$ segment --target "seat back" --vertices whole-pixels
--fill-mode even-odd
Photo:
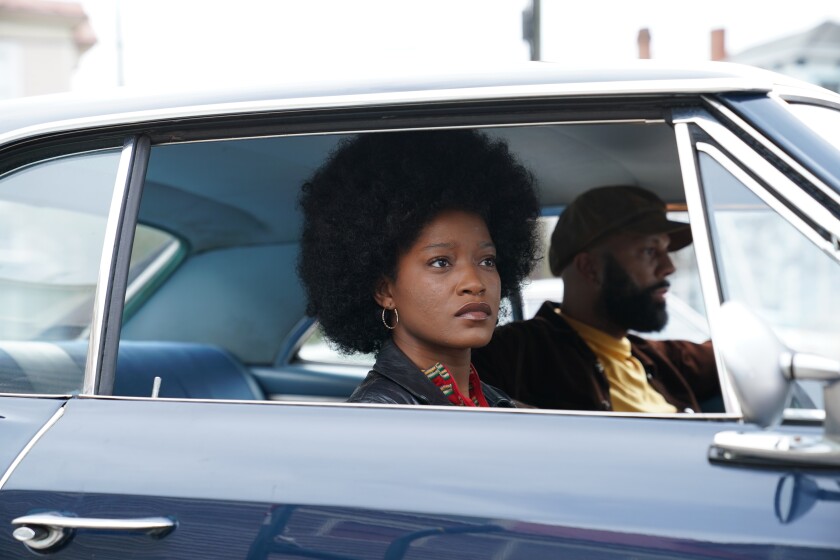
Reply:
[[[247,368],[227,351],[215,346],[193,343],[146,341],[122,341],[119,348],[113,395],[150,397],[155,376],[162,378],[158,397],[171,398],[262,400],[265,395]],[[48,394],[64,394],[78,392],[84,375],[87,347],[87,341],[38,342],[4,341],[0,343],[0,392]]]

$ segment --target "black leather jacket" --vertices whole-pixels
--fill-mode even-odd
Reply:
[[[389,339],[383,346],[372,369],[347,401],[353,403],[405,404],[412,405],[435,405],[446,406],[452,404],[439,388],[423,374],[397,346]],[[502,391],[482,382],[481,384],[483,395],[491,407],[502,407],[515,408],[513,401]]]

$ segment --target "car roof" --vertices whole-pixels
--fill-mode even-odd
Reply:
[[[626,93],[708,93],[726,91],[768,91],[775,83],[796,81],[777,74],[738,64],[713,62],[687,65],[664,64],[653,61],[636,61],[624,65],[606,68],[578,67],[548,63],[527,63],[491,68],[473,67],[460,72],[434,73],[405,73],[388,75],[335,73],[324,79],[289,78],[281,83],[204,87],[177,90],[162,88],[115,88],[93,92],[76,92],[7,100],[0,103],[0,144],[30,133],[45,132],[44,127],[55,129],[73,129],[96,124],[106,117],[108,122],[131,122],[170,116],[239,112],[305,106],[419,102],[449,99],[524,97],[539,95],[602,95]]]

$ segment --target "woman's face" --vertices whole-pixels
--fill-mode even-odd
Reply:
[[[411,248],[398,259],[396,279],[384,281],[377,293],[377,303],[389,309],[397,308],[399,320],[393,332],[395,342],[419,367],[427,367],[439,361],[444,362],[461,357],[472,348],[486,345],[491,337],[497,320],[500,301],[500,280],[496,265],[496,250],[483,219],[477,215],[460,211],[444,211],[426,225]],[[393,313],[387,313],[389,324],[393,326],[395,318]]]

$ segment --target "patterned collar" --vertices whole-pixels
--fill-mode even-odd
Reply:
[[[457,406],[480,407],[487,407],[489,406],[483,394],[480,381],[477,373],[472,364],[470,364],[469,387],[469,398],[465,397],[459,390],[447,368],[439,362],[429,368],[422,371],[427,377],[431,381],[439,388],[452,404]]]

